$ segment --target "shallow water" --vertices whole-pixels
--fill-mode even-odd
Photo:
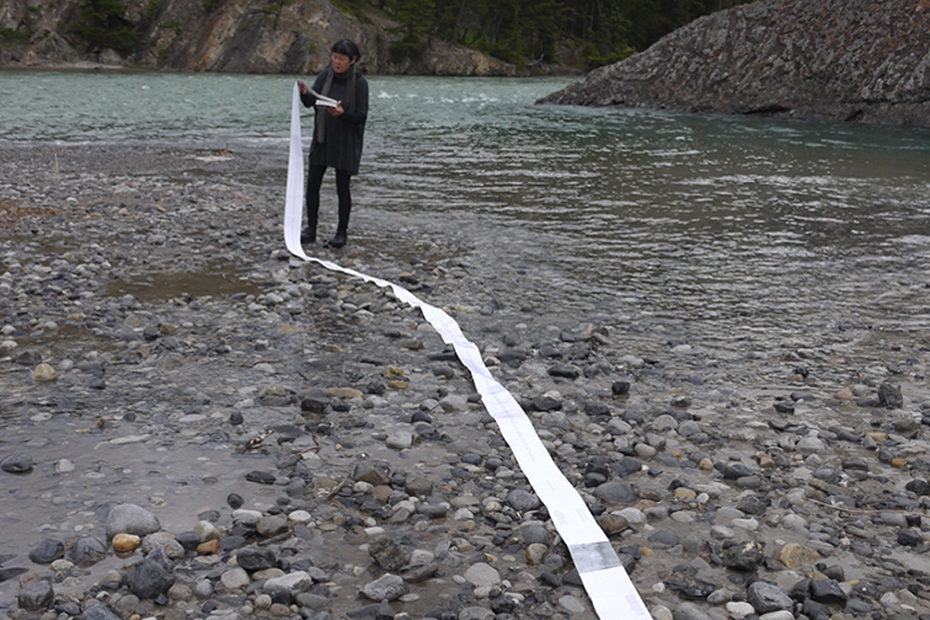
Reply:
[[[208,271],[180,272],[176,271],[151,273],[132,281],[112,283],[105,291],[105,295],[119,297],[127,294],[142,302],[154,302],[165,301],[173,297],[189,295],[205,296],[258,295],[262,289],[254,283],[230,274],[222,265],[213,265]]]
[[[930,315],[922,301],[930,257],[930,131],[615,109],[534,106],[535,99],[565,85],[567,78],[503,79],[370,76],[371,107],[362,172],[355,182],[356,225],[365,225],[365,210],[378,210],[392,223],[441,237],[444,220],[473,235],[476,246],[488,255],[488,269],[541,269],[555,297],[595,299],[626,314],[700,323],[707,334],[774,330],[789,333],[801,324],[829,331],[839,323],[913,330],[930,326]],[[267,166],[246,177],[251,182],[283,186],[291,77],[278,76],[0,72],[0,145],[39,141],[49,145],[86,142],[193,145],[209,149],[262,151]]]

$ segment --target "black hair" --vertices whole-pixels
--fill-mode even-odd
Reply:
[[[351,59],[355,59],[357,61],[360,57],[360,51],[355,42],[347,38],[343,38],[334,43],[331,49],[332,52],[342,54],[347,56]]]

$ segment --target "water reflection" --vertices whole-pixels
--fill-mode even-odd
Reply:
[[[253,282],[237,277],[237,274],[229,272],[225,265],[209,265],[205,271],[152,273],[131,281],[114,281],[103,293],[109,297],[119,297],[127,294],[145,302],[158,302],[188,295],[194,297],[240,295],[257,295],[262,292],[260,287]]]

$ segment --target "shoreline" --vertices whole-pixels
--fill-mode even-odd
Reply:
[[[283,190],[236,182],[236,174],[254,166],[247,152],[208,162],[133,149],[66,146],[57,173],[42,147],[9,148],[0,164],[0,216],[10,221],[0,272],[6,318],[0,376],[7,392],[0,405],[11,423],[4,455],[54,452],[54,443],[78,432],[96,440],[88,460],[35,459],[32,474],[0,473],[6,489],[33,484],[67,490],[72,505],[1,565],[51,577],[56,592],[87,591],[76,605],[104,601],[120,614],[263,616],[431,617],[440,607],[459,618],[595,617],[560,542],[458,364],[419,315],[375,287],[290,261],[279,236]],[[925,533],[928,495],[912,481],[926,478],[927,361],[930,342],[879,333],[850,347],[783,344],[782,350],[733,358],[676,339],[642,319],[627,327],[597,307],[567,317],[523,291],[524,304],[499,303],[475,274],[486,268],[465,235],[434,242],[396,236],[402,247],[383,247],[376,212],[361,215],[348,249],[326,258],[406,286],[425,301],[447,307],[530,416],[557,463],[596,513],[655,618],[764,609],[758,583],[774,582],[781,610],[824,607],[832,612],[929,613],[921,558]],[[205,520],[221,532],[216,553],[169,555],[175,584],[149,598],[134,595],[124,579],[143,554],[118,559],[110,547],[100,568],[53,570],[22,555],[48,537],[66,543],[78,530],[104,541],[110,504],[135,503],[167,522],[165,505],[141,492],[145,469],[93,456],[118,447],[120,437],[131,450],[209,450],[221,456],[179,472],[152,496],[171,504],[170,486],[214,485],[242,496],[244,513],[214,498],[191,509],[187,527],[194,532]],[[387,573],[402,592],[388,607],[357,594]],[[265,454],[227,478],[217,472],[250,443]],[[252,548],[274,551],[273,565],[239,573],[247,557]],[[309,574],[284,595],[266,583],[295,571]],[[41,358],[59,375],[47,383],[31,378]],[[34,517],[43,505],[23,490],[15,500]],[[0,582],[6,609],[16,594],[16,578]],[[821,588],[789,597],[806,575]],[[514,278],[514,298],[528,285]],[[377,542],[383,533],[398,546]]]
[[[299,75],[288,73],[260,73],[187,70],[183,69],[148,67],[140,65],[130,65],[112,64],[88,61],[78,61],[69,63],[26,65],[28,64],[0,64],[0,71],[21,72],[29,71],[46,72],[88,72],[139,73],[195,75],[205,74],[228,75],[258,75],[262,76],[283,75]],[[537,73],[529,72],[510,75],[497,74],[485,75],[468,74],[396,73],[377,73],[363,72],[367,75],[386,77],[393,76],[407,76],[449,78],[475,78],[482,79],[493,78],[514,79],[525,78],[568,77],[573,76],[582,78],[587,72],[565,67]]]

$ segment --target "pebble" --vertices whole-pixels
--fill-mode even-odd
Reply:
[[[361,595],[370,600],[377,601],[387,600],[392,601],[397,599],[406,592],[407,587],[402,578],[396,575],[386,573],[377,579],[368,583],[361,587],[359,591]]]
[[[107,537],[111,538],[119,533],[135,534],[141,536],[156,532],[160,529],[160,523],[153,513],[135,504],[126,503],[117,505],[110,509],[106,519],[106,529]]]
[[[747,589],[747,600],[759,615],[770,612],[782,610],[789,610],[793,608],[793,600],[775,584],[763,581],[754,581]]]
[[[33,471],[34,467],[34,462],[28,455],[16,455],[6,456],[0,463],[0,469],[5,472],[13,474],[27,474]]]
[[[788,543],[781,548],[778,552],[778,558],[788,569],[796,569],[813,564],[820,561],[821,557],[819,553],[802,545],[794,543]]]
[[[54,596],[54,591],[50,580],[38,578],[34,573],[28,578],[19,578],[20,585],[17,597],[17,603],[20,608],[26,611],[38,611],[46,609],[52,601]]]
[[[142,599],[154,599],[167,593],[168,589],[173,585],[175,578],[172,573],[170,563],[165,562],[158,552],[154,552],[130,569],[125,578],[125,581],[131,593]]]
[[[313,580],[307,572],[303,571],[297,571],[277,577],[267,578],[262,585],[262,591],[270,596],[274,601],[277,594],[286,593],[292,595],[309,590],[313,584]]]
[[[58,380],[58,372],[50,365],[46,363],[41,363],[32,370],[31,375],[34,381],[41,382],[52,382]]]
[[[48,509],[31,540],[12,541],[21,557],[36,549],[33,565],[4,557],[1,568],[12,618],[52,615],[41,584],[22,599],[17,578],[32,570],[54,590],[73,592],[73,617],[200,616],[218,619],[262,615],[329,617],[595,617],[562,538],[527,480],[448,346],[390,292],[290,260],[280,246],[277,195],[225,176],[221,184],[206,171],[191,182],[104,174],[85,184],[66,174],[53,184],[42,166],[27,167],[18,189],[38,205],[59,205],[58,193],[71,186],[81,217],[16,222],[0,262],[4,381],[22,392],[0,391],[8,450],[0,464],[9,484],[23,488],[16,507]],[[578,312],[549,311],[552,292],[526,290],[532,277],[490,285],[468,274],[484,260],[451,236],[379,251],[363,234],[337,259],[365,272],[406,277],[427,299],[447,305],[528,414],[557,464],[582,496],[655,618],[791,617],[802,608],[861,616],[930,612],[920,561],[927,523],[912,516],[927,506],[927,471],[926,353],[909,338],[841,330],[799,341],[760,333],[735,345],[697,342],[695,327],[628,312],[623,320],[576,300]],[[174,290],[160,300],[151,286],[130,290],[129,283],[181,272],[208,274],[203,290]],[[59,239],[82,238],[52,257],[31,242],[33,224]],[[202,244],[203,255],[242,257],[222,278],[188,249]],[[181,527],[161,528],[180,521],[174,490],[203,491]],[[158,251],[119,240],[146,228],[158,231]],[[54,382],[34,380],[31,373],[45,363],[59,376]],[[74,289],[68,295],[28,289],[36,282]],[[129,505],[134,518],[111,523],[113,509]],[[143,171],[158,158],[129,154],[130,162]],[[150,456],[178,453],[169,469]],[[55,334],[53,341],[26,336],[39,330]],[[0,182],[0,205],[14,189]],[[52,475],[56,491],[40,489]],[[85,452],[69,446],[87,439]]]
[[[464,578],[469,582],[478,587],[495,586],[501,584],[501,578],[499,572],[487,563],[480,562],[468,567],[464,574]]]
[[[544,544],[540,543],[533,543],[528,545],[525,552],[525,557],[528,564],[535,565],[542,563],[548,551],[548,547]]]
[[[61,541],[50,539],[45,539],[37,546],[32,549],[29,553],[29,559],[36,564],[49,564],[63,557],[64,553],[64,545]]]
[[[413,445],[413,434],[408,431],[396,431],[387,436],[386,443],[387,446],[396,450],[403,450],[409,448]]]
[[[114,549],[118,552],[125,553],[133,551],[140,546],[142,539],[138,536],[134,534],[123,533],[119,533],[114,535],[111,542]]]

